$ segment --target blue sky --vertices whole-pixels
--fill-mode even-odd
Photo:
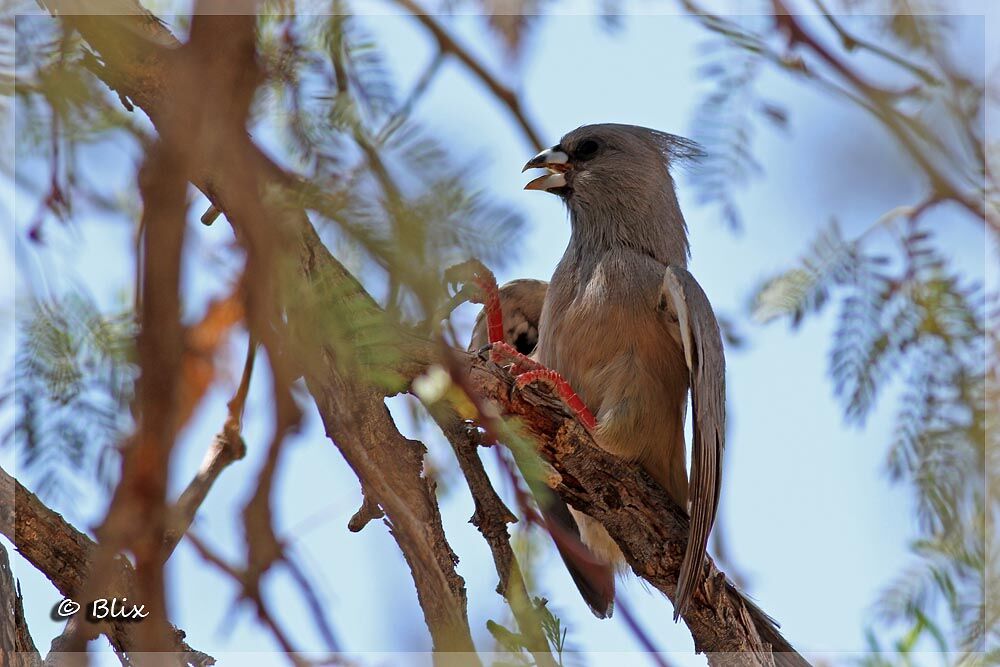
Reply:
[[[692,269],[719,312],[738,315],[749,344],[728,356],[730,428],[721,521],[731,558],[750,581],[749,591],[765,610],[781,622],[785,636],[806,655],[841,656],[864,649],[863,629],[876,594],[908,561],[906,544],[916,533],[906,488],[890,486],[883,466],[892,423],[892,389],[863,430],[845,427],[827,375],[827,355],[833,327],[832,313],[810,319],[795,333],[780,323],[760,327],[746,322],[747,302],[754,286],[798,257],[819,229],[835,215],[849,236],[857,234],[890,209],[919,201],[922,183],[884,133],[862,112],[782,77],[764,74],[758,87],[765,96],[784,102],[791,115],[787,133],[761,125],[753,145],[765,174],[738,193],[746,229],[734,235],[711,207],[699,206],[682,175],[678,187],[691,234]],[[689,19],[668,15],[624,16],[622,31],[608,34],[593,15],[549,17],[532,37],[521,72],[507,75],[523,93],[524,105],[550,144],[579,124],[608,121],[634,123],[690,136],[704,88],[696,73],[703,33]],[[293,537],[294,552],[315,581],[343,647],[373,663],[393,658],[371,652],[420,651],[429,648],[409,574],[385,526],[374,522],[358,535],[345,528],[359,501],[358,483],[324,433],[313,408],[307,406],[303,427],[289,447],[276,494],[279,532]],[[456,164],[469,165],[470,179],[526,216],[525,240],[498,278],[549,277],[566,244],[570,227],[558,198],[524,190],[520,166],[533,154],[519,130],[458,64],[449,63],[416,109],[416,117],[454,153]],[[236,590],[182,543],[170,564],[173,617],[193,646],[224,658],[224,664],[272,664],[275,645],[246,612],[228,616]],[[90,218],[66,228],[49,223],[50,249],[43,251],[47,280],[55,293],[71,279],[83,281],[108,307],[126,299],[131,268],[130,229],[122,221]],[[245,432],[250,454],[223,474],[195,524],[197,533],[234,560],[240,552],[239,511],[246,500],[270,432],[268,386],[258,380],[251,395]],[[589,664],[644,659],[623,620],[597,621],[580,601],[557,556],[548,549],[541,557],[539,589],[569,629],[569,645],[589,652]],[[455,483],[441,502],[445,525],[469,588],[469,618],[482,648],[491,647],[484,621],[504,618],[488,549],[468,520],[473,508],[465,490]],[[433,53],[422,29],[404,17],[381,14],[387,5],[371,3],[365,24],[386,49],[399,89],[406,91]],[[630,576],[619,584],[640,622],[678,665],[698,664],[687,629],[672,623],[670,604]],[[182,436],[175,464],[174,489],[183,489],[221,423],[232,383],[213,392]],[[204,206],[200,199],[191,210],[187,285],[192,311],[226,287],[211,280],[196,258],[232,241],[224,221],[207,229],[196,222]],[[60,596],[31,566],[15,558],[33,636],[42,649],[62,629],[47,616]],[[973,276],[985,276],[984,237],[975,224],[944,209],[931,213],[947,232],[946,248]],[[267,592],[287,628],[305,651],[323,648],[287,575],[270,578]],[[113,190],[127,191],[137,156],[133,147],[100,146],[92,163]],[[462,16],[447,23],[498,72],[506,67],[483,37],[480,17]],[[392,400],[400,426],[424,437],[435,461],[450,456],[446,444],[429,432],[417,433],[400,399]],[[81,529],[100,519],[102,508],[97,502],[58,508]],[[962,31],[962,52],[974,61],[987,48],[982,28],[969,23]],[[21,236],[36,202],[17,193],[14,230]],[[18,256],[17,293],[22,300],[32,256]],[[241,339],[230,350],[233,383],[243,354]],[[14,271],[11,245],[0,250],[0,263]],[[0,461],[7,470],[17,466],[10,451],[2,451]],[[38,169],[39,162],[18,155],[20,169]],[[476,311],[466,306],[457,316],[467,324]],[[9,356],[9,329],[1,349]]]

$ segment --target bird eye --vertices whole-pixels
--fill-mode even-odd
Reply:
[[[586,139],[579,144],[576,151],[576,157],[579,159],[588,159],[594,156],[597,152],[599,148],[598,142],[592,139]]]

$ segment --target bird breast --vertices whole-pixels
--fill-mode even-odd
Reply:
[[[676,325],[665,319],[657,306],[665,266],[645,255],[620,251],[607,253],[587,264],[564,258],[552,279],[542,313],[539,335],[539,362],[558,372],[567,380],[598,420],[597,442],[604,450],[660,468],[665,457],[663,452],[680,436],[683,453],[683,419],[688,377]]]

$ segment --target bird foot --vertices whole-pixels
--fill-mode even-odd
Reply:
[[[486,312],[488,328],[488,334],[490,343],[504,342],[503,317],[499,297],[499,288],[494,274],[481,262],[475,258],[446,269],[444,277],[448,284],[453,286],[462,285],[455,295],[463,294],[470,302],[483,304]],[[468,289],[471,284],[472,289]]]
[[[527,356],[521,353],[508,343],[503,341],[492,343],[489,347],[489,359],[494,363],[504,368],[512,375],[517,376],[530,371],[539,370],[543,370],[544,366]]]
[[[553,370],[544,368],[538,368],[517,375],[515,379],[515,387],[519,390],[530,384],[539,384],[547,388],[561,399],[567,406],[589,430],[593,430],[597,425],[597,420],[569,384],[560,374]]]
[[[597,420],[565,379],[557,373],[518,351],[505,341],[502,311],[499,298],[499,290],[494,274],[478,260],[471,259],[445,270],[445,279],[449,285],[457,287],[456,297],[463,296],[472,302],[483,304],[487,317],[489,345],[479,352],[489,349],[489,358],[515,376],[515,387],[521,389],[530,384],[541,384],[557,395],[588,429],[596,428]]]

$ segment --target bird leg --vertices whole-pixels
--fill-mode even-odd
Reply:
[[[483,304],[486,313],[489,344],[489,358],[496,364],[506,368],[513,375],[518,375],[524,372],[544,368],[542,365],[517,350],[505,340],[502,309],[499,296],[499,289],[494,274],[478,260],[472,259],[446,270],[445,277],[449,283],[470,283],[476,287],[465,294],[470,302]],[[465,293],[465,285],[458,293]]]
[[[449,284],[465,283],[459,291],[464,294],[470,302],[483,304],[486,313],[491,361],[507,369],[515,378],[516,388],[521,389],[530,384],[541,384],[557,395],[589,430],[597,426],[596,419],[570,385],[561,375],[518,351],[505,341],[502,310],[499,297],[499,289],[494,274],[478,260],[471,259],[445,270],[445,278]],[[470,282],[476,289],[465,292]]]
[[[530,384],[541,384],[558,396],[589,430],[593,430],[597,425],[597,420],[565,379],[560,374],[553,370],[545,368],[539,368],[516,375],[515,385],[519,390]]]
[[[504,342],[503,316],[499,296],[499,289],[494,274],[478,260],[471,259],[445,270],[445,278],[450,284],[465,283],[459,293],[465,292],[469,302],[483,304],[486,312],[489,339],[490,343]],[[466,292],[466,288],[470,282],[476,289]]]

